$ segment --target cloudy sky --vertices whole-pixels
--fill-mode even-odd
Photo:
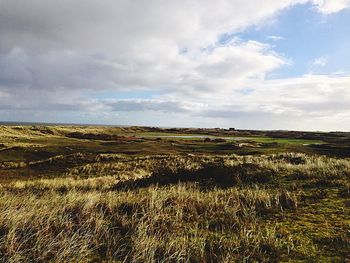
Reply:
[[[328,130],[350,130],[350,0],[179,0],[175,1],[153,0],[0,0],[0,121],[28,121],[74,123],[85,123],[190,127],[230,127],[256,129]]]

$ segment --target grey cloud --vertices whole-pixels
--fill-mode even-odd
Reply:
[[[199,105],[177,101],[171,101],[151,99],[129,99],[127,100],[111,100],[103,101],[102,103],[110,108],[114,111],[141,111],[139,112],[146,111],[174,112],[179,113],[191,112]]]
[[[197,67],[196,63],[179,54],[179,49],[183,47],[195,50],[215,43],[218,35],[226,30],[233,31],[256,22],[289,5],[292,1],[281,4],[271,0],[266,3],[263,8],[256,9],[256,5],[240,0],[233,1],[223,0],[221,4],[210,1],[179,1],[166,3],[156,0],[135,2],[122,0],[114,1],[110,0],[98,1],[93,0],[59,1],[20,0],[16,1],[0,0],[0,55],[2,59],[2,68],[6,68],[8,72],[0,75],[1,84],[14,84],[14,76],[18,76],[15,81],[21,81],[34,88],[56,89],[61,88],[127,89],[134,88],[181,88],[178,81],[184,73],[193,71]],[[217,71],[226,70],[230,65],[218,66]],[[234,63],[240,64],[242,59],[238,58]],[[210,70],[216,70],[215,63]]]

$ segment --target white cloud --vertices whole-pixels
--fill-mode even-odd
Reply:
[[[284,40],[285,38],[281,36],[280,36],[270,35],[272,36],[268,36],[268,38],[274,41]]]
[[[313,0],[313,1],[317,8],[320,12],[326,14],[330,14],[335,13],[348,8],[350,7],[350,0]]]
[[[327,65],[328,63],[328,58],[326,57],[318,57],[320,58],[316,58],[312,63],[312,65],[316,66],[320,66],[323,67]]]
[[[277,130],[282,124],[284,129],[306,129],[313,130],[350,129],[350,104],[350,92],[348,88],[350,84],[350,77],[318,75],[306,75],[298,78],[294,78],[270,80],[263,80],[255,83],[257,88],[246,93],[235,92],[230,94],[208,92],[208,96],[194,97],[184,97],[182,93],[175,94],[171,97],[165,96],[154,99],[101,100],[97,102],[113,111],[126,112],[138,112],[145,111],[166,113],[168,117],[181,113],[183,117],[182,124],[196,118],[202,118],[202,126],[232,126],[256,128],[266,127]],[[167,125],[171,124],[164,119],[163,123]]]

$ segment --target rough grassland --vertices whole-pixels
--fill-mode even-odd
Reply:
[[[0,154],[0,262],[347,262],[350,258],[350,160],[346,159],[299,153],[289,153],[246,155],[209,153],[196,152],[191,154],[174,149],[172,154],[147,153],[128,155],[119,151],[119,145],[131,145],[137,149],[137,142],[122,143],[109,148],[92,148],[106,141],[73,139],[63,140],[61,132],[70,132],[71,130],[50,129],[55,134],[43,135],[27,128],[23,130],[8,130],[2,142],[5,150],[13,155]],[[23,145],[9,151],[7,144],[23,142],[38,142],[40,137],[41,146]],[[65,144],[57,144],[58,155],[48,151],[59,139]],[[158,145],[168,142],[152,141],[153,146],[165,150]],[[42,147],[46,147],[48,154],[43,154]],[[73,151],[64,148],[69,146]]]
[[[103,164],[96,164],[72,169],[63,178],[19,180],[3,185],[1,190],[0,209],[1,256],[4,261],[18,262],[23,261],[60,262],[64,261],[149,262],[209,262],[315,260],[342,262],[349,256],[349,228],[350,220],[349,197],[349,161],[290,154],[286,155],[255,157],[221,156],[185,156],[144,158],[125,161],[121,160]],[[140,176],[134,177],[123,172],[131,170]],[[99,176],[100,171],[104,171],[103,176]]]

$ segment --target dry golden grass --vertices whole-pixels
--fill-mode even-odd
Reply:
[[[268,260],[264,250],[272,249],[285,250],[292,245],[291,240],[278,238],[272,226],[260,226],[257,222],[260,213],[266,214],[276,210],[296,208],[296,198],[288,192],[259,189],[240,189],[218,190],[204,193],[194,186],[180,185],[163,188],[154,187],[132,192],[105,192],[102,186],[97,189],[72,188],[64,190],[37,184],[35,188],[18,184],[3,191],[0,198],[1,254],[3,260],[15,262],[22,261],[46,262],[50,260],[55,262],[80,261],[104,261],[151,262],[159,260],[166,262],[178,262],[223,261],[246,258]]]
[[[350,229],[349,207],[345,205],[349,198],[350,160],[298,154],[288,154],[261,156],[215,156],[197,155],[151,156],[131,158],[116,154],[75,154],[67,156],[58,156],[37,162],[29,162],[30,167],[44,169],[74,161],[78,165],[68,168],[61,176],[36,178],[29,180],[16,180],[2,185],[0,189],[0,257],[3,262],[276,262],[294,260],[314,262],[320,259],[326,261],[332,258],[336,262],[345,261],[350,239],[346,231]],[[336,208],[343,209],[337,216],[342,220],[333,219],[325,229],[323,225],[324,218],[333,216]],[[317,207],[318,202],[326,207]],[[309,219],[316,221],[316,227]],[[306,228],[299,229],[304,224]],[[306,229],[311,233],[305,234]],[[337,250],[332,250],[335,245]]]

